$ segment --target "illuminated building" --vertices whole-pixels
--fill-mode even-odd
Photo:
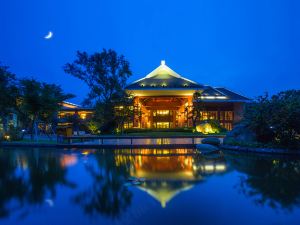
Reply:
[[[73,124],[76,119],[80,125],[80,122],[92,118],[92,117],[94,113],[94,109],[90,108],[82,107],[79,105],[68,102],[62,102],[61,105],[62,106],[58,113],[58,133],[61,133],[65,135],[69,136],[73,134]]]
[[[166,128],[191,127],[194,125],[188,115],[194,105],[201,103],[204,109],[201,113],[201,120],[207,120],[211,119],[218,120],[222,126],[231,131],[234,122],[237,122],[241,119],[244,105],[249,99],[225,88],[218,88],[206,85],[199,84],[180,75],[167,66],[164,61],[161,61],[161,65],[143,78],[136,81],[130,84],[126,87],[127,92],[134,96],[134,110],[135,112],[132,123],[128,127],[143,128]],[[200,100],[196,101],[192,98],[195,92],[201,93]]]
[[[124,124],[124,128],[176,128],[193,127],[193,122],[190,116],[192,109],[199,103],[203,109],[201,112],[201,118],[196,122],[211,120],[218,120],[222,126],[228,130],[233,129],[233,124],[241,120],[245,103],[251,100],[225,88],[214,87],[197,83],[180,75],[167,66],[165,61],[161,61],[161,65],[144,77],[128,85],[126,88],[127,93],[133,96],[133,105],[129,105],[133,111],[133,115],[130,115],[130,119]],[[64,102],[58,116],[59,117],[61,126],[67,126],[71,124],[67,119],[77,114],[81,120],[89,119],[93,114],[93,109],[83,108],[75,104]],[[121,105],[115,107],[116,112],[121,111],[125,107]],[[195,92],[201,93],[198,99],[192,98]],[[203,127],[207,130],[209,128]]]
[[[160,203],[163,208],[177,195],[192,188],[199,183],[205,180],[206,177],[215,174],[222,174],[226,172],[227,168],[225,161],[222,155],[217,155],[211,158],[205,158],[204,156],[200,155],[193,149],[135,149],[132,151],[128,152],[122,148],[122,151],[115,151],[115,158],[116,166],[122,166],[130,164],[130,176],[139,179],[145,180],[136,186],[136,187],[150,195]]]

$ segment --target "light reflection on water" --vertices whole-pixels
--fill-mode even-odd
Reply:
[[[10,149],[0,149],[0,224],[42,224],[90,224],[187,224],[207,223],[212,224],[254,224],[259,220],[269,224],[279,221],[283,224],[297,224],[300,209],[300,161],[296,159],[266,156],[230,154],[221,152],[208,155],[201,155],[194,149],[118,149],[114,150],[96,149],[73,150],[37,149]],[[253,215],[247,220],[240,220],[249,214]],[[233,216],[238,212],[239,217]]]
[[[103,142],[99,139],[90,140],[83,143],[88,144],[103,144],[101,143],[108,145],[153,145],[168,144],[184,144],[200,144],[201,142],[204,138],[197,138],[199,137],[191,138],[163,138],[157,137],[159,138],[148,138],[128,139],[120,139],[116,138],[114,139],[104,139]],[[224,138],[219,138],[222,144],[223,139]]]

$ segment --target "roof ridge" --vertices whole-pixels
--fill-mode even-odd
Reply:
[[[251,100],[251,99],[242,94],[239,93],[231,90],[225,87],[214,87],[217,89],[218,88],[222,88],[228,91],[243,97],[247,99]]]
[[[181,78],[181,75],[180,75],[173,70],[164,63],[160,63],[162,64],[156,68],[144,77],[146,78],[150,78],[156,76],[157,74],[158,76],[160,72],[165,71],[170,75],[177,78]]]

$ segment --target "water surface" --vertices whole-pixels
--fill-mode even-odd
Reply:
[[[155,150],[143,149],[114,150],[92,149],[79,150],[33,149],[8,148],[0,150],[0,224],[17,225],[66,224],[70,225],[97,224],[147,224],[151,225],[168,224],[275,224],[300,224],[300,159],[273,156],[263,156],[244,154],[240,155],[221,152],[217,154],[203,156],[192,149]]]

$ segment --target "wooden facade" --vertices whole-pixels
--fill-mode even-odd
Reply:
[[[189,118],[189,114],[195,104],[199,104],[193,101],[193,94],[197,91],[202,93],[201,97],[203,106],[203,111],[201,111],[201,120],[218,120],[224,128],[231,130],[236,122],[241,121],[244,105],[249,99],[224,88],[215,88],[206,85],[202,85],[181,76],[172,70],[162,62],[161,65],[145,77],[127,86],[127,91],[134,96],[134,104],[135,112],[132,123],[125,128],[172,128],[193,127],[193,121]]]

